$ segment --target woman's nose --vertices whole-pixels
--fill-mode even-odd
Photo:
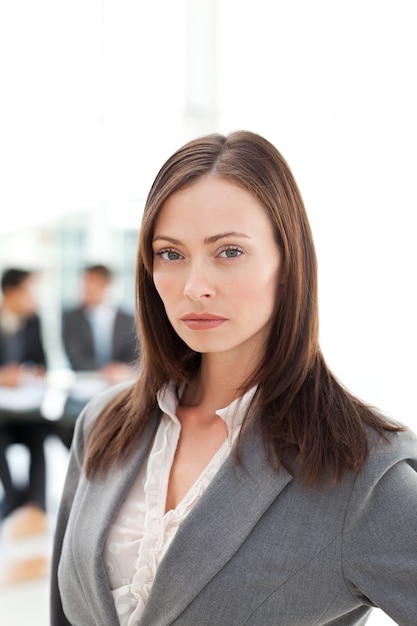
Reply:
[[[184,295],[190,299],[197,300],[204,298],[209,298],[213,296],[215,292],[214,287],[210,278],[208,268],[203,264],[198,264],[190,268],[190,272],[187,277],[184,287]]]

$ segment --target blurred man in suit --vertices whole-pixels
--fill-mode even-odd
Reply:
[[[47,432],[42,424],[32,420],[14,416],[3,411],[0,420],[0,476],[5,493],[5,500],[2,506],[2,512],[4,517],[20,507],[24,510],[16,526],[23,531],[25,527],[36,529],[45,526],[44,514],[46,507],[46,484],[44,442]],[[17,387],[44,375],[46,362],[44,349],[42,344],[40,320],[36,312],[37,307],[34,295],[34,276],[32,272],[23,269],[9,268],[3,272],[1,281],[2,301],[0,308],[0,385],[7,387]],[[25,445],[31,454],[27,487],[22,489],[15,485],[7,462],[6,451],[9,445],[19,443]]]
[[[82,299],[81,306],[63,313],[63,338],[64,346],[70,365],[74,371],[97,371],[111,383],[127,379],[132,377],[137,359],[137,342],[134,317],[111,304],[109,294],[113,276],[111,271],[106,265],[91,265],[84,270],[83,277]]]

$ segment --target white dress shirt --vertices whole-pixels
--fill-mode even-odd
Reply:
[[[94,307],[89,307],[86,314],[91,326],[95,352],[96,366],[99,368],[113,361],[113,331],[116,312],[115,308],[106,304],[102,304]]]
[[[247,408],[257,388],[250,389],[241,399],[233,401],[228,407],[217,410],[216,414],[224,420],[228,428],[228,437],[176,508],[165,512],[169,477],[181,430],[181,424],[175,414],[178,402],[177,392],[173,384],[168,384],[158,395],[158,402],[162,415],[152,448],[129,492],[127,497],[110,529],[104,549],[104,559],[119,621],[121,626],[132,626],[138,622],[143,612],[159,565],[175,535],[177,529],[201,496],[228,455],[239,432]]]

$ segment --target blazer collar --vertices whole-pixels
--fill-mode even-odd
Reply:
[[[173,541],[159,567],[144,613],[140,622],[140,626],[167,626],[172,624],[175,620],[224,565],[229,561],[267,509],[285,487],[293,478],[282,466],[278,474],[268,463],[265,454],[261,435],[254,427],[250,427],[243,435],[241,445],[241,464],[237,464],[233,452],[220,469],[201,498],[179,528]],[[164,597],[163,610],[160,601],[160,597]]]
[[[293,478],[283,467],[277,474],[268,463],[264,452],[261,434],[252,426],[242,433],[241,450],[241,464],[237,464],[233,451],[218,472],[201,498],[180,526],[170,547],[160,564],[140,625],[145,626],[169,626],[234,554],[271,503]],[[159,421],[159,411],[157,411],[146,430],[137,451],[123,466],[113,468],[107,479],[87,484],[83,501],[81,505],[83,511],[77,521],[76,533],[89,538],[88,546],[74,544],[73,549],[77,556],[76,562],[82,571],[79,575],[83,581],[85,594],[89,599],[98,623],[118,623],[102,555],[108,528],[121,505],[146,456],[154,437]],[[165,599],[161,609],[160,597]]]

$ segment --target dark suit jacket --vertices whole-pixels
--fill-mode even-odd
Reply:
[[[276,473],[266,461],[261,434],[249,427],[242,435],[241,465],[237,465],[233,454],[228,457],[198,502],[181,525],[158,569],[140,626],[359,626],[364,624],[372,606],[379,606],[401,626],[415,626],[417,621],[417,441],[413,432],[387,433],[390,443],[383,443],[373,432],[369,436],[370,456],[360,472],[347,472],[341,482],[310,490],[301,484],[296,467]],[[117,624],[118,620],[105,568],[103,549],[109,528],[138,472],[145,460],[160,420],[158,411],[151,419],[136,450],[126,463],[113,466],[104,479],[97,477],[87,480],[82,470],[85,438],[95,418],[117,391],[113,388],[91,402],[77,423],[67,477],[56,527],[54,558],[52,626],[100,626]]]
[[[38,316],[34,316],[26,321],[26,323],[20,332],[21,334],[23,352],[22,357],[20,360],[21,363],[32,363],[38,365],[45,365],[46,360],[41,338],[40,320]],[[0,329],[0,367],[7,364],[6,356],[4,352],[4,337]]]
[[[63,316],[63,327],[62,331],[65,350],[71,366],[76,371],[93,371],[97,369],[93,336],[91,325],[82,307],[65,312]],[[138,352],[134,317],[120,310],[117,310],[114,322],[112,344],[112,360],[132,364],[137,360]]]

